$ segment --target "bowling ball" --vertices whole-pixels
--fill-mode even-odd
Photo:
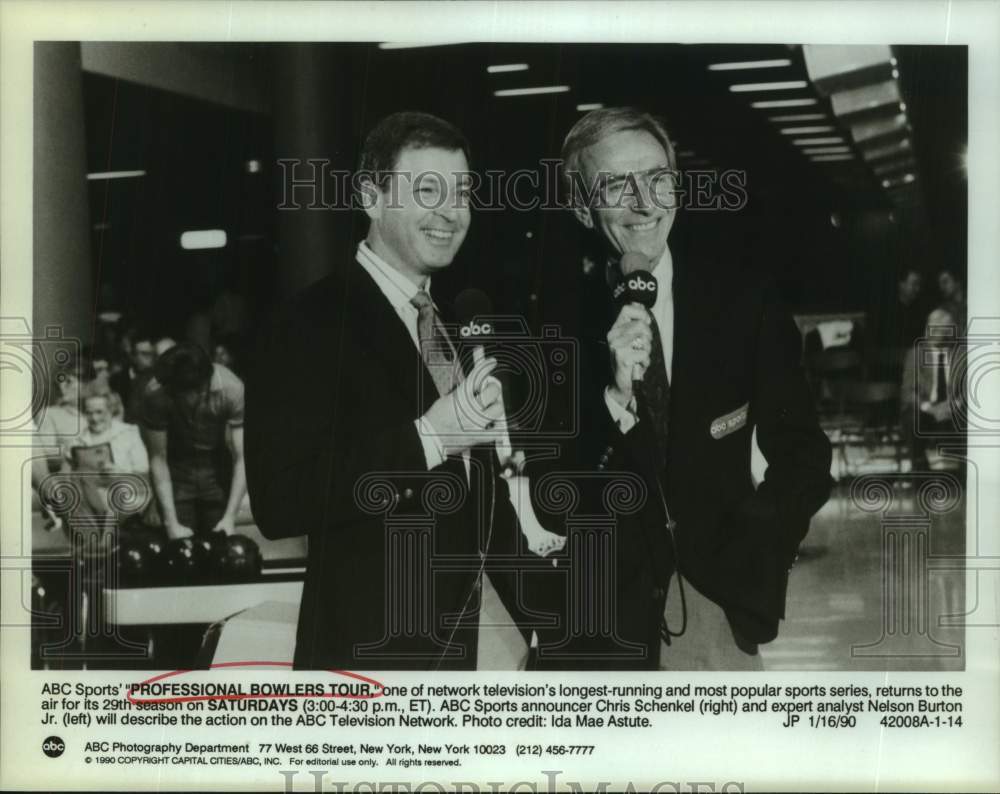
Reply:
[[[151,546],[146,538],[119,535],[111,551],[117,569],[119,586],[131,588],[152,585],[158,577],[160,565],[160,549]]]
[[[262,559],[259,548],[253,540],[243,535],[230,535],[223,541],[217,543],[214,550],[212,567],[213,575],[224,581],[247,581],[255,579],[260,575],[262,564]]]
[[[221,530],[217,530],[212,532],[193,536],[192,539],[203,551],[208,561],[208,565],[210,572],[214,573],[212,569],[214,565],[216,547],[220,544],[225,544],[227,536],[225,532]]]
[[[164,577],[169,584],[174,585],[190,584],[204,579],[208,574],[211,560],[203,546],[194,537],[187,537],[172,540],[168,542],[162,556]]]

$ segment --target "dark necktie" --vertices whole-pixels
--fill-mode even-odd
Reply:
[[[418,309],[418,321],[417,325],[421,356],[431,375],[440,396],[450,393],[460,378],[456,378],[455,358],[446,333],[437,316],[432,300],[426,291],[420,289],[409,302]]]
[[[932,403],[936,404],[947,401],[946,360],[945,352],[939,352],[937,355],[934,393],[932,396]]]
[[[660,332],[655,316],[650,312],[652,338],[650,357],[650,365],[644,375],[639,399],[644,403],[644,408],[650,420],[658,458],[658,464],[660,471],[665,467],[669,420],[670,392],[670,383],[667,371]]]

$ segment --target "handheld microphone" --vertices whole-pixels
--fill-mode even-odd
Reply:
[[[509,433],[510,421],[506,415],[511,405],[509,387],[503,372],[494,372],[492,376],[499,382],[504,397],[505,415],[502,420],[501,437],[495,444],[495,451],[501,466],[501,474],[507,482],[508,498],[517,517],[520,529],[530,550],[543,558],[563,548],[566,538],[546,530],[539,521],[532,505],[529,479],[525,472],[527,460],[524,449],[513,450]],[[488,296],[479,289],[469,288],[462,291],[455,299],[456,314],[460,323],[459,332],[459,343],[472,345],[473,361],[477,363],[486,357],[485,345],[489,343],[496,345],[504,335],[502,318],[494,317],[491,321],[492,305]]]
[[[486,357],[485,344],[494,341],[494,328],[488,318],[492,313],[492,304],[489,297],[481,290],[474,288],[467,288],[457,295],[455,302],[456,315],[459,321],[459,342],[473,345],[473,363],[478,363]],[[497,454],[506,471],[509,467],[513,474],[512,463],[514,456],[505,415],[501,440],[497,442]],[[491,376],[499,383],[504,399],[504,406],[509,405],[509,388],[502,373],[495,373]]]
[[[642,253],[634,252],[625,252],[620,261],[621,278],[613,291],[613,297],[617,304],[621,307],[631,303],[638,303],[648,310],[652,308],[656,301],[658,290],[658,283],[656,279],[648,269],[649,261]],[[633,370],[632,379],[634,384],[641,382],[643,375],[640,365],[636,364]]]

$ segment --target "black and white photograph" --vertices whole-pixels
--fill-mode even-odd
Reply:
[[[964,46],[712,45],[248,44],[40,42],[35,45],[35,284],[35,337],[55,325],[80,351],[50,370],[36,420],[47,455],[36,457],[32,538],[44,608],[64,618],[36,628],[32,660],[41,667],[185,667],[276,652],[304,669],[742,670],[963,669],[964,513],[967,54]],[[71,202],[75,213],[43,232],[47,216]]]
[[[995,235],[997,87],[973,21],[997,17],[970,3],[945,3],[893,28],[886,4],[818,6],[813,16],[781,4],[651,4],[317,3],[205,3],[100,4],[58,22],[45,2],[38,33],[14,36],[26,7],[6,0],[5,90],[0,452],[3,456],[4,742],[14,697],[44,755],[112,787],[163,782],[249,783],[260,790],[339,790],[362,779],[478,791],[488,775],[535,786],[673,791],[788,790],[794,778],[774,760],[794,747],[818,763],[798,780],[802,790],[936,788],[961,763],[975,791],[997,767],[987,676],[997,663],[996,415],[998,320]],[[940,747],[942,769],[905,775],[907,751],[928,758]]]

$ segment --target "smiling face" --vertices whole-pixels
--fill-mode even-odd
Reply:
[[[451,151],[438,148],[406,148],[401,151],[394,169],[395,173],[382,190],[372,192],[373,204],[366,211],[372,221],[367,240],[374,253],[420,287],[434,273],[448,267],[462,244],[470,223],[468,162],[462,150]]]
[[[606,201],[591,207],[577,207],[576,213],[579,220],[586,226],[599,232],[613,255],[618,257],[627,252],[640,252],[655,266],[666,249],[668,236],[676,214],[676,207],[673,195],[674,187],[667,152],[652,134],[644,130],[623,130],[608,135],[581,153],[581,170],[588,186],[607,182]]]

